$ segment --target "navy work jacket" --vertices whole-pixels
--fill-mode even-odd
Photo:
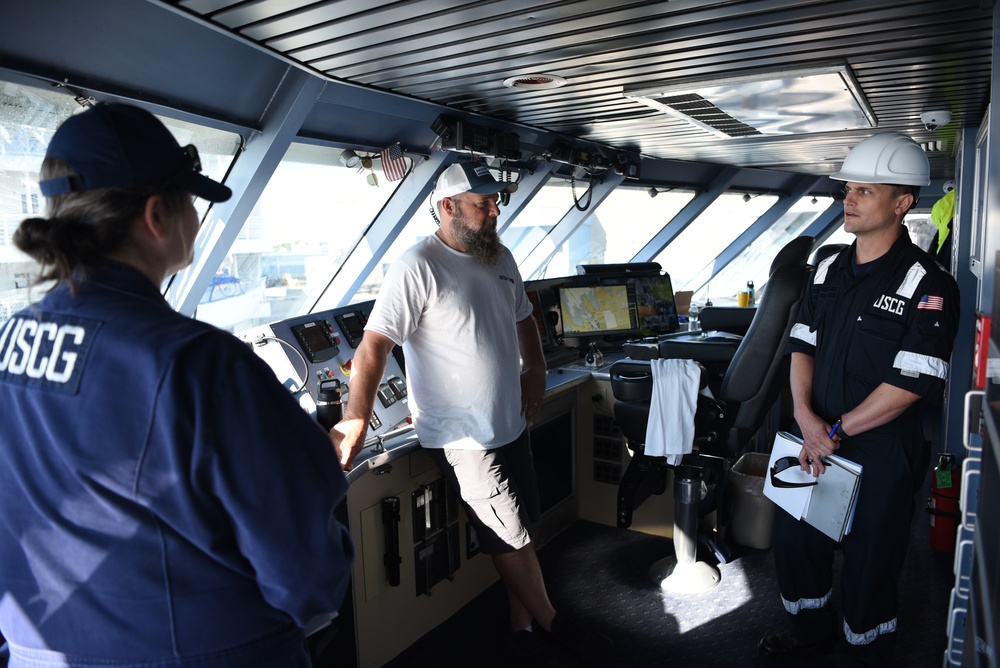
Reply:
[[[339,609],[347,587],[354,552],[349,533],[332,515],[348,486],[326,433],[303,411],[265,363],[233,335],[174,312],[149,280],[131,267],[114,264],[92,273],[73,297],[65,285],[0,325],[0,565],[0,629],[11,646],[11,666],[308,666],[301,628],[314,616]]]

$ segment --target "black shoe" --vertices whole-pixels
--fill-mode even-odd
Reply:
[[[584,627],[574,619],[558,612],[552,622],[550,633],[553,639],[561,645],[574,652],[586,663],[597,663],[606,661],[614,656],[614,644],[612,640],[600,632]]]
[[[761,639],[758,646],[759,654],[774,661],[789,661],[813,654],[830,653],[835,647],[836,641],[832,639],[806,643],[798,641],[792,638],[790,633],[786,631],[779,633],[768,635]]]
[[[514,665],[553,668],[578,668],[580,664],[558,646],[542,631],[531,631],[523,630],[510,634],[504,642],[503,651],[509,658],[514,659]]]

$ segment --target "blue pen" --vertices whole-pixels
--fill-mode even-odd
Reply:
[[[841,421],[842,420],[838,419],[832,428],[828,436],[831,440],[836,434],[841,425]]]

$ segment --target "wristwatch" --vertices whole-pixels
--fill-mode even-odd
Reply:
[[[845,440],[851,437],[843,430],[842,424],[842,418],[838,418],[831,429],[829,437],[832,438],[839,433],[841,440]]]

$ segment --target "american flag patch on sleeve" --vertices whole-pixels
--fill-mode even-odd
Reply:
[[[925,294],[920,300],[916,308],[924,310],[943,311],[943,297]]]

